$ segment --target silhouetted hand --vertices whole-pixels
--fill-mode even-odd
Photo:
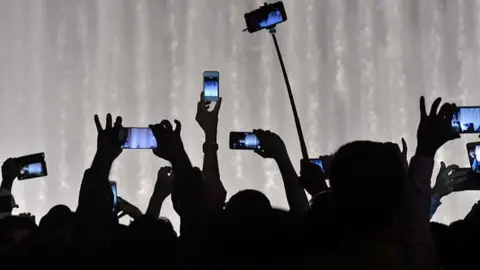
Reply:
[[[119,139],[119,134],[122,128],[122,118],[119,116],[117,117],[114,125],[112,127],[112,116],[109,112],[106,117],[106,121],[105,128],[102,128],[98,115],[94,115],[94,119],[98,134],[97,137],[97,154],[99,154],[104,158],[112,162],[123,152],[121,147],[122,143]]]
[[[19,166],[16,164],[15,159],[11,158],[9,158],[3,163],[2,168],[2,180],[3,180],[2,184],[9,185],[10,187],[16,177],[18,177],[20,170]]]
[[[417,148],[417,154],[432,157],[434,157],[438,149],[448,141],[459,138],[461,136],[452,132],[451,131],[451,122],[453,114],[456,108],[456,104],[444,103],[438,111],[438,109],[441,102],[441,98],[437,98],[433,103],[429,114],[427,115],[425,103],[425,99],[422,95],[420,99],[420,112],[421,116],[419,125],[417,131],[417,139],[418,143]]]
[[[157,174],[157,180],[155,186],[155,191],[159,194],[164,198],[168,197],[171,193],[173,188],[174,178],[173,171],[171,167],[164,167],[160,168]]]
[[[260,143],[262,149],[254,150],[257,154],[264,158],[270,158],[277,159],[282,157],[286,155],[287,151],[286,152],[286,147],[282,139],[276,134],[268,130],[266,131],[259,129],[255,130],[252,131],[256,136]]]
[[[453,192],[455,185],[459,184],[467,180],[468,173],[470,172],[470,169],[461,169],[456,165],[451,165],[447,167],[442,160],[440,169],[436,179],[436,182],[432,190],[432,194],[439,200],[443,197]]]
[[[143,215],[141,211],[135,206],[122,198],[119,196],[117,197],[118,201],[118,208],[117,210],[119,214],[118,218],[120,218],[124,216],[125,215],[127,215],[133,218],[137,218]]]
[[[301,159],[301,167],[299,180],[300,186],[308,192],[312,197],[320,193],[320,192],[328,190],[328,187],[325,180],[326,178],[321,168],[317,165],[312,163],[307,159]]]
[[[29,219],[35,223],[36,223],[36,219],[35,216],[30,213],[21,213],[17,216],[22,217]]]
[[[222,98],[220,97],[216,103],[212,111],[209,111],[210,105],[211,104],[209,101],[205,101],[204,98],[203,91],[201,94],[200,100],[197,104],[197,111],[195,119],[200,126],[204,131],[206,133],[216,133],[218,124],[218,118],[220,107],[221,109]]]
[[[157,148],[152,151],[157,156],[166,160],[171,161],[180,151],[184,151],[183,143],[181,137],[181,124],[179,120],[174,120],[176,126],[174,130],[171,124],[168,120],[164,120],[159,124],[151,125],[149,126],[153,133],[156,139],[157,143]]]

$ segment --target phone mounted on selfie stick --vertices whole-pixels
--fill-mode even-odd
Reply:
[[[270,4],[266,3],[258,9],[244,15],[248,28],[243,30],[243,32],[247,31],[251,33],[264,29],[268,30],[273,39],[285,82],[288,95],[293,114],[296,127],[300,142],[300,145],[303,159],[308,159],[308,153],[299,118],[289,80],[283,59],[276,36],[276,30],[275,26],[279,23],[286,21],[287,18],[282,1]]]

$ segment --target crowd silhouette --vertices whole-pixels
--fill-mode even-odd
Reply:
[[[122,130],[122,118],[107,114],[105,124],[95,115],[94,120],[97,130],[97,149],[90,168],[85,169],[78,197],[78,207],[73,210],[64,205],[55,205],[38,221],[30,214],[11,215],[16,206],[11,189],[20,170],[14,159],[7,159],[2,166],[2,180],[0,192],[0,264],[3,269],[24,269],[35,267],[54,269],[87,269],[87,267],[115,269],[440,269],[479,269],[477,261],[480,219],[480,208],[477,203],[464,219],[448,225],[430,222],[430,218],[441,203],[441,199],[456,190],[469,189],[468,184],[475,183],[477,176],[472,170],[442,163],[434,188],[430,188],[435,154],[444,144],[460,136],[451,132],[451,120],[457,105],[435,99],[428,114],[424,97],[420,99],[420,119],[417,131],[417,145],[413,158],[407,158],[407,145],[402,138],[402,147],[390,142],[354,141],[341,146],[333,155],[321,157],[324,169],[308,160],[302,160],[300,175],[295,170],[284,143],[278,135],[270,131],[258,129],[253,131],[263,147],[254,151],[261,157],[275,160],[281,173],[289,210],[274,209],[265,195],[257,190],[242,190],[226,201],[227,193],[221,181],[217,151],[218,120],[222,98],[213,105],[201,96],[197,109],[196,120],[205,133],[203,169],[193,166],[183,145],[180,121],[175,120],[173,125],[168,119],[149,126],[159,146],[152,151],[155,157],[170,161],[171,167],[159,168],[154,190],[145,213],[111,191],[109,175],[112,164],[122,152],[122,143],[118,135]],[[163,201],[170,196],[181,222],[178,236],[169,220],[159,216]],[[133,221],[127,226],[119,224],[119,216],[128,215]],[[306,193],[313,198],[308,201]]]

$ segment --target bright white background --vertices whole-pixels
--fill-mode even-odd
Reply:
[[[240,189],[253,188],[264,191],[276,206],[286,207],[283,187],[275,164],[261,159],[250,152],[233,152],[228,149],[228,132],[264,128],[278,132],[286,142],[295,165],[299,165],[300,151],[285,88],[271,38],[266,31],[251,35],[241,31],[245,27],[243,14],[258,7],[263,1],[217,0],[0,0],[0,159],[45,151],[48,164],[49,177],[14,183],[14,192],[21,211],[33,212],[39,218],[53,205],[63,203],[75,208],[83,170],[89,166],[95,150],[96,136],[92,115],[110,113],[123,115],[126,126],[145,126],[165,118],[182,120],[185,145],[194,163],[201,166],[203,135],[194,119],[197,100],[202,87],[202,71],[217,69],[220,73],[220,93],[224,97],[219,133],[221,174],[230,196]],[[399,142],[402,136],[406,138],[413,154],[418,116],[418,97],[423,94],[430,98],[441,96],[463,105],[478,105],[480,73],[480,0],[285,0],[289,21],[278,27],[278,37],[283,51],[311,156],[330,153],[347,141],[365,139]],[[120,195],[144,210],[152,191],[157,169],[166,162],[158,160],[148,151],[124,151],[114,166],[111,179],[117,181]],[[434,219],[447,222],[463,217],[480,195],[465,192],[447,197]],[[448,145],[437,155],[437,159],[463,166],[467,164],[466,141],[476,140],[474,135]],[[178,222],[168,201],[162,213]],[[380,169],[373,165],[365,170]]]

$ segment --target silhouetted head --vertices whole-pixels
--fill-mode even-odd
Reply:
[[[405,177],[400,150],[397,145],[390,143],[383,143],[367,141],[356,141],[343,146],[335,153],[330,170],[330,180],[334,202],[339,217],[342,222],[362,230],[376,231],[380,228],[392,226],[401,206],[403,195]]]
[[[23,217],[15,216],[10,216],[0,220],[0,254],[3,254],[8,251],[15,247],[23,241],[33,236],[37,229],[37,225],[31,219]]]
[[[74,225],[74,212],[71,211],[70,208],[64,205],[56,205],[50,209],[48,213],[40,220],[39,226],[40,230],[43,234],[54,235],[58,237],[65,238],[70,238],[71,233]]]
[[[272,210],[272,207],[268,198],[262,193],[258,191],[254,190],[244,190],[237,193],[233,196],[229,200],[226,205],[225,211],[228,213],[244,214],[248,215],[258,213],[268,212]]]

